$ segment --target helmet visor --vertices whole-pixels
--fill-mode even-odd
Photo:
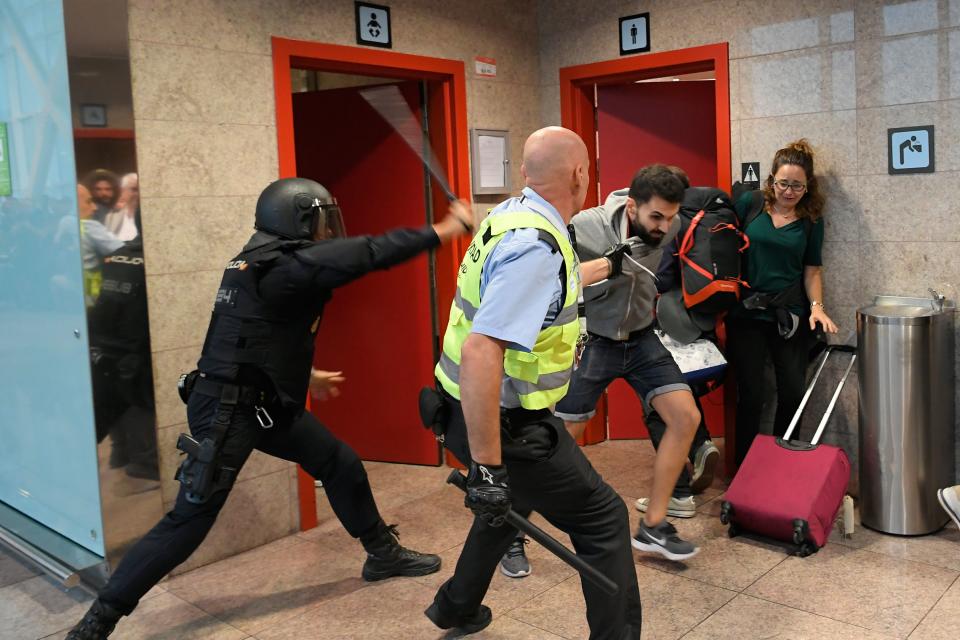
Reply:
[[[319,239],[334,239],[346,237],[346,233],[342,215],[340,208],[336,204],[320,205],[316,219],[316,223],[315,236]]]

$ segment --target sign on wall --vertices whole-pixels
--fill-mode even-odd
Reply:
[[[620,55],[624,55],[650,51],[650,43],[649,12],[619,18]]]
[[[930,125],[888,129],[888,174],[934,173],[935,166],[934,126]]]
[[[480,56],[476,56],[474,60],[475,62],[475,72],[477,76],[484,77],[496,77],[497,73],[496,59],[492,58]]]
[[[741,163],[742,169],[742,173],[741,182],[746,186],[748,186],[753,189],[758,189],[760,184],[760,169],[759,162],[748,162],[744,163]]]
[[[359,44],[388,48],[392,48],[392,40],[390,20],[390,7],[363,2],[355,2],[357,42]]]
[[[7,127],[6,123],[0,123],[0,196],[12,196],[12,183],[10,167],[8,139]]]

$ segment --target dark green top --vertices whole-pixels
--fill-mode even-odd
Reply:
[[[802,279],[805,266],[821,266],[824,234],[824,224],[822,218],[811,225],[808,240],[804,221],[799,219],[776,229],[770,215],[762,211],[744,231],[751,242],[745,253],[744,276],[750,287],[749,292],[774,293],[783,291]],[[750,208],[752,194],[746,193],[735,204],[736,212],[742,224]],[[801,306],[790,310],[802,316],[809,311]],[[759,315],[770,317],[767,313],[749,314],[755,317]]]

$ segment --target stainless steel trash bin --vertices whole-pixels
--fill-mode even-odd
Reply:
[[[878,296],[872,305],[857,311],[859,366],[860,509],[863,524],[878,531],[904,535],[926,534],[938,530],[948,518],[937,502],[936,489],[954,484],[954,303],[940,299]]]

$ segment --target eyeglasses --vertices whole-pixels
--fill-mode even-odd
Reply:
[[[789,189],[795,192],[802,192],[806,190],[807,185],[803,183],[797,182],[790,182],[786,180],[777,180],[772,183],[782,190],[785,191]]]

